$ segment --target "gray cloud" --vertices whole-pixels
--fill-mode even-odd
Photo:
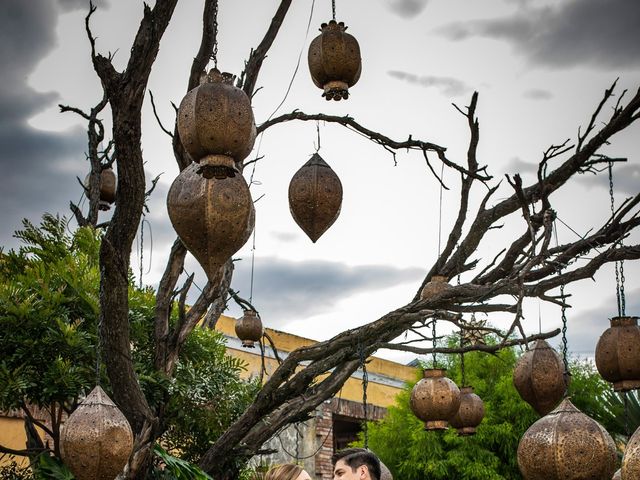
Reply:
[[[289,243],[295,240],[299,237],[299,234],[297,234],[293,232],[271,232],[271,234],[274,238],[280,242],[285,243]]]
[[[389,71],[388,74],[392,77],[425,87],[435,87],[442,91],[442,93],[448,96],[459,96],[470,91],[472,89],[461,80],[451,77],[425,76],[421,76],[411,73],[399,71]]]
[[[614,194],[633,195],[640,193],[640,165],[635,163],[614,164],[613,170]],[[577,178],[586,185],[600,187],[609,189],[609,181],[607,172],[605,171],[597,175],[589,174],[582,175]],[[618,205],[622,202],[622,198],[617,198]]]
[[[84,9],[88,11],[89,4],[88,0],[56,0],[61,9],[66,12],[78,9]],[[108,0],[92,0],[94,5],[100,8],[108,8],[109,4]]]
[[[315,260],[296,262],[270,257],[259,257],[255,259],[254,282],[254,300],[263,318],[269,318],[269,326],[277,327],[289,320],[295,320],[329,311],[340,301],[352,295],[366,291],[371,292],[373,296],[379,290],[408,282],[418,282],[425,273],[421,268],[399,268],[384,265],[348,266],[341,263]],[[244,298],[248,298],[250,290],[250,276],[251,264],[249,259],[236,263],[232,287]]]
[[[523,93],[523,97],[535,100],[548,100],[554,97],[550,91],[542,89],[534,88],[526,91]]]
[[[536,163],[527,162],[523,160],[520,157],[516,156],[511,158],[504,168],[504,172],[508,174],[523,173],[528,173],[537,172],[538,166]]]
[[[451,24],[439,30],[453,40],[462,40],[474,36],[480,36],[505,40],[512,43],[516,50],[533,63],[554,68],[564,68],[582,64],[592,65],[598,68],[627,67],[640,68],[640,56],[637,51],[640,40],[640,2],[627,0],[572,0],[558,3],[552,7],[540,8],[522,8],[513,15],[501,18]]]
[[[412,18],[418,15],[423,11],[427,4],[429,0],[386,0],[388,5],[393,12],[403,17],[408,18]]]

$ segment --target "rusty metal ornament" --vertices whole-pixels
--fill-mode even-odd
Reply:
[[[621,478],[627,480],[631,480],[640,478],[640,429],[639,427],[630,438],[626,446],[622,461],[621,474]]]
[[[585,479],[604,480],[611,479],[617,467],[617,457],[615,444],[612,438],[600,424],[578,410],[568,399],[564,399],[555,410],[537,421],[526,431],[519,443],[517,457],[519,467],[524,480],[580,480]]]
[[[424,376],[414,387],[411,393],[410,402],[411,409],[416,417],[425,422],[425,430],[446,430],[448,427],[448,421],[458,410],[460,406],[460,390],[453,381],[446,377],[446,369],[425,369]]]
[[[610,319],[611,326],[601,336],[597,344],[595,352],[595,362],[600,375],[607,381],[613,383],[614,391],[626,391],[640,388],[640,328],[638,324],[638,317],[630,316],[618,316]]]
[[[110,205],[114,203],[116,198],[117,180],[115,172],[112,168],[106,168],[101,171],[99,183],[99,195],[100,193],[98,208],[103,211],[107,211],[110,209]],[[86,188],[89,188],[90,178],[90,173],[85,178],[84,184]]]
[[[308,64],[312,79],[315,85],[324,90],[323,95],[327,100],[336,100],[347,99],[349,95],[348,89],[357,83],[360,77],[362,64],[359,45],[356,39],[346,32],[347,28],[343,23],[332,20],[328,23],[323,23],[320,30],[322,33],[311,42],[308,52]]]
[[[451,285],[448,284],[448,277],[440,275],[434,275],[427,284],[426,283],[421,292],[421,299],[426,300],[431,298],[451,288]]]
[[[246,310],[241,318],[236,321],[235,328],[236,335],[242,342],[242,346],[246,348],[255,348],[254,343],[259,341],[263,334],[263,326],[260,318],[257,312],[253,310]]]
[[[318,240],[323,233],[335,222],[340,213],[343,193],[341,181],[337,175],[317,152],[294,175],[290,181],[288,194],[290,211],[295,221],[314,243]]]
[[[182,144],[192,159],[196,162],[209,155],[223,155],[233,158],[235,162],[240,162],[248,156],[252,149],[256,138],[256,128],[250,101],[245,92],[233,85],[234,76],[228,73],[222,73],[214,68],[206,75],[202,75],[200,85],[187,93],[180,104],[177,123],[179,136]]]
[[[569,377],[566,373],[564,363],[559,354],[544,340],[537,340],[533,348],[523,354],[517,362],[513,376],[513,383],[520,396],[541,415],[547,415],[562,400],[568,387]]]
[[[248,186],[244,178],[236,169],[233,161],[230,157],[219,155],[210,155],[200,160],[200,164],[192,163],[178,175],[171,186],[167,200],[167,206],[170,220],[176,232],[188,250],[193,254],[205,271],[209,279],[213,280],[220,267],[236,252],[243,246],[250,236],[254,226],[255,212]]]
[[[473,387],[465,386],[460,389],[460,406],[457,412],[449,420],[450,426],[457,429],[459,435],[463,436],[474,435],[476,432],[476,428],[483,420],[485,413],[483,401],[474,391]]]
[[[64,423],[60,435],[60,446],[62,458],[65,464],[71,471],[77,480],[113,480],[123,470],[133,449],[133,434],[130,426],[125,417],[100,386],[96,386],[92,391],[80,404]]]

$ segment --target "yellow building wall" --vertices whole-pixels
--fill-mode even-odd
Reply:
[[[22,450],[26,448],[26,435],[24,425],[24,421],[22,418],[0,415],[0,444],[10,449],[17,450]],[[21,466],[26,466],[28,463],[28,458],[20,456],[13,457],[8,455],[0,456],[0,465],[6,465],[14,462]],[[38,428],[41,437],[44,438],[42,431]]]
[[[415,381],[417,372],[416,368],[376,357],[370,357],[366,367],[369,374],[376,374],[402,382]],[[396,396],[402,389],[392,385],[388,385],[375,382],[370,379],[367,389],[367,397],[370,404],[386,408],[394,403]],[[266,331],[273,341],[278,351],[290,352],[302,346],[314,345],[316,341],[306,338],[272,329],[266,327]],[[242,359],[247,365],[247,371],[242,375],[246,378],[259,375],[261,368],[261,360],[259,346],[253,349],[243,348],[233,348],[228,346],[227,351],[230,355]],[[361,402],[363,396],[361,379],[357,378],[349,378],[337,396],[343,399]],[[235,318],[222,315],[216,325],[216,329],[228,336],[235,337]],[[265,362],[267,373],[271,373],[278,367],[277,360],[266,357]]]

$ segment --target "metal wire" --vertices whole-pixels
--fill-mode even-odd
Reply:
[[[432,354],[433,364],[433,368],[437,368],[437,359],[436,352],[435,350],[437,345],[436,340],[436,325],[437,321],[435,318],[432,323],[432,344],[433,350]]]
[[[218,44],[217,40],[218,26],[217,18],[218,14],[218,0],[214,0],[213,3],[213,47],[212,51],[211,58],[214,64],[214,68],[217,68],[217,64]]]
[[[336,20],[336,7],[335,0],[332,0],[332,18],[335,22]]]
[[[363,428],[364,440],[364,448],[368,449],[369,440],[368,435],[368,407],[367,398],[368,376],[366,365],[366,359],[364,351],[361,344],[359,344],[359,350],[360,362],[362,370],[362,382],[363,398],[362,402],[363,406],[364,422]]]
[[[460,357],[461,355],[461,385],[462,387],[467,386],[466,380],[465,365],[465,361],[464,352],[461,352]],[[461,327],[460,334],[460,348],[464,347],[464,331]]]
[[[566,305],[564,295],[564,283],[560,287],[560,294],[563,303],[561,308],[562,326],[562,353],[565,370],[565,374],[569,372],[568,359],[568,353],[567,330]]]
[[[618,311],[618,316],[624,316],[625,314],[626,304],[624,292],[624,261],[616,261],[615,264],[616,292]],[[613,187],[614,187],[613,180],[613,162],[609,162],[608,166],[609,186],[610,204],[612,219],[615,217],[615,203]]]

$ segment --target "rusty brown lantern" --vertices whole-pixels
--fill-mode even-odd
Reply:
[[[537,340],[533,348],[523,354],[518,361],[514,370],[513,383],[520,396],[528,403],[541,415],[546,415],[561,401],[567,389],[569,378],[565,371],[565,365],[560,355],[544,340]]]
[[[236,321],[235,328],[236,335],[242,342],[242,346],[246,348],[255,348],[254,343],[260,341],[263,334],[263,326],[260,318],[257,312],[249,309],[245,311],[243,316]]]
[[[614,391],[626,391],[640,388],[640,328],[638,324],[638,317],[630,316],[618,316],[610,319],[611,326],[601,336],[597,344],[595,352],[595,362],[600,375],[607,381],[613,383]]]
[[[460,391],[454,382],[445,376],[447,371],[444,369],[432,368],[434,369],[425,369],[424,376],[414,387],[411,393],[410,402],[411,409],[416,417],[425,422],[425,430],[446,430],[448,427],[448,421],[458,410],[460,406]]]
[[[349,95],[348,89],[357,83],[361,73],[361,61],[360,48],[356,39],[346,32],[347,28],[343,23],[332,20],[328,23],[323,23],[320,30],[321,34],[311,42],[308,52],[308,63],[312,79],[315,85],[324,90],[323,95],[327,100],[336,100],[347,99]]]
[[[233,86],[234,75],[223,73],[214,68],[206,75],[202,75],[200,85],[187,93],[180,104],[177,122],[180,141],[192,159],[197,162],[210,155],[220,155],[230,157],[236,162],[240,162],[246,158],[252,150],[256,135],[256,128],[250,100],[243,90]]]
[[[569,400],[565,398],[555,410],[537,421],[526,431],[519,443],[517,457],[519,468],[525,480],[554,480],[611,479],[617,467],[617,456],[614,441],[604,428],[597,422],[579,411]]]
[[[112,168],[105,168],[100,172],[99,187],[99,201],[98,208],[103,211],[107,211],[110,209],[110,205],[114,203],[116,198],[117,180],[115,172]],[[84,184],[86,188],[89,188],[90,182],[90,173],[85,178]]]
[[[171,186],[167,200],[168,213],[173,226],[185,246],[201,264],[209,279],[213,280],[220,267],[248,240],[254,225],[255,213],[253,204],[245,178],[234,168],[232,159],[226,165],[228,176],[224,178],[214,176],[210,178],[200,173],[201,165],[212,157],[208,157],[199,164],[192,163],[180,173]]]
[[[639,427],[630,438],[626,446],[622,461],[621,474],[623,479],[636,479],[640,478],[640,429]]]
[[[315,244],[320,237],[336,220],[340,213],[343,193],[340,179],[333,170],[322,158],[319,154],[315,153],[293,176],[289,185],[289,207],[294,220]]]
[[[459,435],[464,436],[476,434],[476,428],[483,420],[485,413],[483,401],[474,391],[473,387],[465,386],[460,389],[460,406],[457,412],[449,420],[450,426],[457,429]]]
[[[133,436],[131,428],[125,417],[100,386],[96,386],[68,418],[63,425],[60,435],[60,446],[62,458],[65,464],[71,471],[77,480],[112,480],[123,470],[133,449]]]
[[[448,277],[440,275],[434,275],[427,284],[426,283],[421,292],[421,299],[424,300],[429,299],[451,288],[451,285],[448,284]]]

